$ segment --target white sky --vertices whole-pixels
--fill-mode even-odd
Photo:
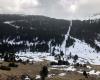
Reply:
[[[3,13],[8,14],[24,14],[39,15],[43,15],[56,18],[60,18],[64,19],[69,18],[77,18],[82,17],[89,16],[93,14],[100,13],[100,0],[0,0],[0,13],[3,14]]]

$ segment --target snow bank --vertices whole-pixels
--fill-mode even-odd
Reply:
[[[29,60],[30,61],[34,61],[38,62],[39,61],[43,61],[44,59],[47,60],[52,61],[56,61],[53,56],[50,56],[50,53],[46,53],[34,52],[35,53],[31,52],[20,52],[16,53],[16,56],[20,56],[18,57],[24,61]]]
[[[92,71],[88,72],[89,74],[94,75],[100,75],[100,71],[90,70]]]
[[[60,73],[59,76],[65,76],[67,74],[65,73]]]
[[[41,78],[40,75],[36,75],[36,78],[34,79],[40,79]]]

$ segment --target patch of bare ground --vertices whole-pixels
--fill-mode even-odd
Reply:
[[[40,71],[42,67],[43,66],[47,64],[45,60],[44,62],[38,62],[33,64],[29,64],[15,63],[19,65],[17,66],[19,67],[13,68],[12,67],[10,71],[2,70],[0,70],[0,80],[6,80],[8,76],[9,77],[14,77],[12,76],[17,77],[17,78],[17,80],[21,80],[19,79],[18,78],[20,78],[20,76],[25,74],[31,76],[29,77],[33,77],[33,78],[38,74],[39,74]],[[2,66],[3,65],[6,66],[10,63],[6,62],[3,62]]]
[[[41,69],[45,64],[46,66],[47,64],[49,68],[48,67],[49,70],[49,74],[56,74],[51,76],[52,77],[47,77],[46,80],[100,80],[100,76],[93,75],[89,75],[88,78],[86,78],[83,76],[84,75],[79,73],[76,71],[71,72],[73,71],[66,71],[58,69],[49,69],[52,68],[53,67],[49,65],[48,64],[48,61],[43,61],[45,62],[38,62],[31,64],[27,63],[29,64],[15,63],[19,65],[17,68],[11,68],[11,70],[9,71],[4,70],[0,70],[0,80],[13,80],[13,78],[16,78],[16,80],[21,80],[21,75],[25,75],[24,74],[28,75],[32,78],[34,79],[32,80],[37,80],[35,79],[36,75],[39,75]],[[95,69],[100,70],[100,66],[98,65],[99,66],[90,65],[94,68],[92,69],[97,68]],[[3,62],[3,64],[1,64],[6,66],[10,63],[7,62]],[[61,76],[58,75],[61,73],[65,73],[65,75]],[[80,68],[76,69],[79,70],[79,69]]]
[[[100,71],[100,65],[91,65],[94,70]]]

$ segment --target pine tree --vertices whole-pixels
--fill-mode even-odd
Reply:
[[[54,56],[55,56],[55,47],[54,47],[52,52],[51,55]]]
[[[87,78],[88,76],[86,72],[87,71],[83,71],[83,75]]]
[[[61,50],[60,54],[63,58],[64,55],[63,50],[62,52]]]
[[[73,58],[75,63],[78,59],[78,55],[75,55]]]
[[[70,51],[69,57],[71,60],[72,56],[71,52]]]
[[[47,66],[43,66],[42,70],[40,72],[41,80],[45,80],[45,78],[46,78],[48,74],[48,70]]]

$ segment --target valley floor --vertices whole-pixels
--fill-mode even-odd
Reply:
[[[49,73],[47,78],[45,79],[48,80],[100,80],[100,73],[99,75],[97,74],[92,74],[93,72],[93,70],[98,71],[100,71],[100,66],[98,65],[87,65],[93,68],[90,69],[89,67],[85,68],[81,67],[83,68],[78,67],[76,68],[69,66],[63,66],[65,65],[61,66],[55,66],[57,65],[53,66],[49,65],[49,61],[44,60],[44,61],[33,63],[35,64],[26,63],[28,64],[19,63],[15,63],[19,65],[17,68],[11,68],[11,71],[0,70],[0,80],[22,80],[21,77],[23,75],[27,75],[31,77],[32,79],[33,80],[40,80],[40,76],[39,75],[40,71],[44,65],[47,65],[48,67]],[[85,78],[81,72],[78,71],[81,69],[90,70],[91,72],[88,76],[88,78]],[[8,62],[4,62],[1,64],[7,66],[8,64]],[[14,78],[16,79],[13,79]]]

